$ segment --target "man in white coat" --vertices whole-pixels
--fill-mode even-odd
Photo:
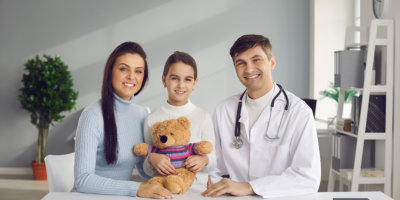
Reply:
[[[256,194],[265,198],[308,194],[318,192],[321,174],[319,149],[313,115],[311,110],[304,101],[284,89],[273,81],[271,72],[275,68],[276,62],[269,39],[261,35],[243,35],[233,45],[230,50],[237,76],[247,90],[241,94],[235,95],[226,99],[217,106],[213,118],[215,133],[215,148],[217,159],[217,167],[210,174],[208,189],[201,194],[205,196],[219,196],[225,194],[230,194],[236,196],[242,196]],[[238,144],[237,138],[242,141],[242,145]],[[236,137],[237,131],[241,135]],[[240,100],[243,105],[239,106]]]

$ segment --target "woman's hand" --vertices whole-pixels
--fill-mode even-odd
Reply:
[[[160,175],[168,175],[175,174],[176,172],[174,166],[171,164],[170,159],[168,156],[161,154],[155,153],[151,153],[148,157],[148,159],[149,163],[153,166]]]
[[[208,164],[209,160],[207,155],[195,155],[188,157],[184,163],[183,166],[190,171],[196,173],[200,171]]]
[[[137,196],[142,197],[160,199],[171,199],[173,198],[172,193],[168,190],[158,185],[154,184],[150,184],[142,183],[139,187],[137,191]]]

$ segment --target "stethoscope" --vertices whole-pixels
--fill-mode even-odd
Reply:
[[[235,137],[233,143],[232,143],[234,147],[238,149],[242,147],[243,143],[243,141],[240,136],[240,124],[239,120],[241,117],[241,110],[243,97],[247,90],[247,88],[242,94],[240,97],[237,110],[235,128]],[[287,95],[285,91],[280,84],[276,84],[279,88],[279,92],[276,94],[272,100],[271,105],[269,118],[267,126],[267,130],[265,135],[265,139],[270,140],[277,140],[281,138],[279,136],[273,137],[268,136],[268,131],[271,118],[272,109],[274,106],[275,101],[280,94],[283,93],[286,101],[285,110],[283,111],[288,111],[289,101]],[[282,114],[282,115],[278,129],[278,133],[279,132],[284,114]]]

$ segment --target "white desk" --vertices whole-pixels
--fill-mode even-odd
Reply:
[[[318,138],[331,138],[333,133],[335,133],[335,129],[317,129],[317,134]]]
[[[370,200],[394,200],[381,192],[323,192],[309,195],[288,197],[272,198],[267,200],[331,200],[334,198],[367,198]],[[50,192],[41,200],[72,200],[76,199],[83,200],[127,200],[136,199],[133,197],[121,196],[101,195],[89,194],[70,192]],[[174,199],[183,200],[191,199],[198,200],[205,199],[210,200],[215,198],[205,197],[201,196],[200,193],[192,193],[188,192],[188,193],[181,195],[174,195]],[[222,196],[215,199],[222,199],[238,200],[251,199],[255,200],[256,199],[260,200],[262,198],[258,196],[234,197],[230,196]],[[146,199],[144,198],[135,198],[138,199]]]

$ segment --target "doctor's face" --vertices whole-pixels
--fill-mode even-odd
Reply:
[[[258,45],[245,51],[234,57],[233,61],[235,66],[236,73],[240,81],[248,90],[248,95],[253,99],[259,98],[271,90],[273,86],[272,77],[271,73],[275,66],[276,62],[273,56],[269,60],[263,49]]]

